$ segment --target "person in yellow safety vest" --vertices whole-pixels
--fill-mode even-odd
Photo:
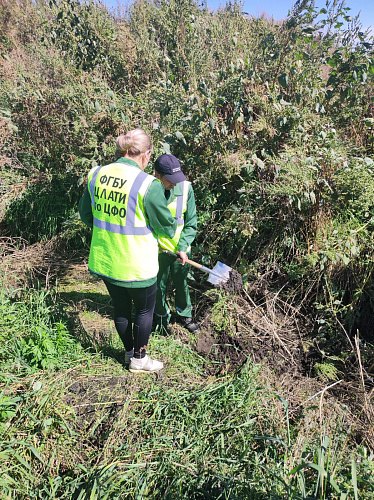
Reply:
[[[167,327],[171,317],[167,299],[167,292],[170,275],[175,287],[175,306],[179,322],[191,332],[198,333],[199,328],[192,316],[192,308],[187,280],[190,265],[186,264],[191,249],[191,245],[195,238],[197,227],[197,219],[194,193],[191,183],[187,181],[178,159],[170,154],[165,154],[156,159],[155,166],[155,177],[159,179],[164,189],[164,195],[171,213],[177,220],[177,229],[173,238],[159,237],[158,241],[160,250],[159,257],[159,270],[157,278],[157,292],[153,328],[163,333],[168,333]],[[179,259],[175,259],[175,254],[179,254]]]
[[[87,187],[79,205],[79,211],[82,221],[93,228],[88,267],[90,272],[103,280],[111,297],[114,308],[114,320],[117,331],[125,347],[125,364],[130,364],[130,371],[135,373],[154,372],[163,368],[163,363],[149,357],[146,352],[152,325],[156,294],[158,266],[158,238],[173,238],[177,227],[177,222],[168,209],[162,186],[155,177],[144,172],[152,152],[151,140],[142,129],[134,129],[117,138],[117,160],[109,165],[95,167],[89,172]],[[132,323],[132,310],[133,306],[135,310],[134,320]]]

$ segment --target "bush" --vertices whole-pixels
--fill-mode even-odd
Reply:
[[[67,176],[55,176],[51,177],[41,175],[28,185],[24,193],[21,193],[8,204],[4,217],[3,222],[7,232],[12,236],[21,235],[32,244],[38,241],[46,241],[60,233],[63,227],[63,223],[73,215],[77,208],[77,203],[80,196],[80,191],[77,185],[77,178],[75,178],[75,186]]]

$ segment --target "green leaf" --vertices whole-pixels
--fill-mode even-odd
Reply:
[[[222,135],[226,136],[228,134],[228,130],[226,126],[224,125],[223,124],[221,131],[220,131]]]
[[[345,254],[342,256],[342,260],[344,264],[344,265],[348,265],[350,261],[350,258],[346,255]]]
[[[32,446],[30,446],[30,450],[34,455],[40,462],[44,463],[44,462],[38,451]]]
[[[278,77],[278,81],[283,88],[286,89],[288,86],[288,75],[285,73],[284,73]]]
[[[160,149],[163,154],[171,154],[170,145],[170,144],[166,142],[161,142],[160,140],[161,147]]]
[[[128,124],[129,120],[129,117],[127,116],[121,111],[121,117],[122,121],[124,124]]]
[[[358,494],[357,479],[357,470],[356,463],[352,458],[352,467],[351,469],[352,483],[354,491],[355,500],[358,500],[359,498]]]
[[[175,134],[176,138],[181,141],[184,142],[185,145],[186,143],[185,139],[183,135],[180,131],[176,131]]]
[[[256,158],[255,161],[258,167],[262,169],[266,168],[265,167],[265,164],[264,163],[260,158]]]
[[[13,453],[13,456],[23,465],[28,469],[30,470],[32,469],[29,463],[22,457],[17,453]]]
[[[326,61],[327,65],[328,65],[334,68],[335,66],[336,68],[337,63],[335,59],[334,58],[330,58],[332,59],[329,59]]]
[[[32,388],[35,391],[39,391],[42,387],[43,386],[42,382],[38,381],[35,381]]]
[[[287,401],[279,395],[276,395],[277,398],[282,402],[284,406],[286,411],[288,411],[288,408],[289,406]]]
[[[259,440],[272,441],[278,443],[282,445],[286,448],[288,448],[287,447],[286,443],[282,440],[278,438],[271,437],[265,436],[257,436],[252,439]]]

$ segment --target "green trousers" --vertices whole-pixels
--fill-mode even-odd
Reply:
[[[190,266],[187,264],[183,265],[179,262],[174,257],[164,253],[159,253],[159,270],[157,278],[156,307],[154,315],[156,320],[160,320],[164,327],[170,322],[170,309],[167,300],[167,291],[170,277],[175,285],[175,305],[177,313],[181,316],[186,317],[192,317],[192,306],[187,281],[187,277]]]

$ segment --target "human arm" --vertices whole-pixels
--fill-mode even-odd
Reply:
[[[179,240],[177,249],[178,253],[183,252],[185,253],[195,239],[197,230],[197,220],[195,198],[193,188],[190,184],[188,194],[186,211],[184,215],[184,226]]]
[[[177,226],[177,222],[172,215],[167,205],[167,201],[164,194],[164,189],[160,181],[154,180],[150,185],[148,190],[144,198],[144,209],[152,229],[157,236],[169,238],[173,238]]]
[[[79,202],[79,213],[82,221],[88,226],[92,228],[93,226],[93,218],[91,202],[90,193],[89,195],[88,187],[86,187],[83,196]]]

